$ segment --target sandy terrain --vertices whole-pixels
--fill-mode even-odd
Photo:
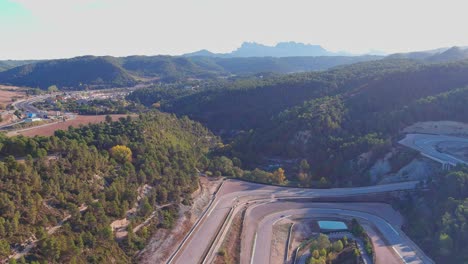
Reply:
[[[426,122],[419,122],[407,127],[402,131],[405,133],[423,133],[434,134],[449,135],[468,136],[468,124],[459,122],[451,121],[430,121]]]
[[[8,132],[8,136],[22,135],[32,137],[37,135],[42,136],[52,136],[56,130],[67,130],[69,126],[76,127],[80,125],[86,125],[90,123],[99,123],[105,120],[106,115],[89,116],[79,115],[76,118],[62,122],[44,125],[30,128],[24,129],[17,131]],[[111,115],[114,121],[121,117],[125,117],[128,115]]]

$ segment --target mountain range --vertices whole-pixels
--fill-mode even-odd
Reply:
[[[307,56],[352,56],[353,54],[346,52],[331,52],[319,45],[314,45],[295,42],[281,42],[273,46],[269,46],[253,42],[244,42],[239,48],[229,53],[213,53],[205,49],[191,53],[185,54],[182,56],[189,57],[197,56],[226,58],[247,57],[284,57]]]
[[[44,89],[51,85],[56,85],[63,89],[81,89],[88,86],[101,87],[116,87],[131,86],[141,81],[151,81],[172,82],[189,78],[202,79],[216,77],[227,77],[235,75],[251,75],[267,73],[285,74],[301,72],[320,71],[356,63],[383,59],[388,60],[404,59],[424,63],[430,63],[447,62],[468,59],[468,47],[454,47],[425,51],[393,54],[385,57],[369,55],[355,56],[338,56],[340,53],[332,53],[317,45],[309,45],[292,42],[287,42],[271,47],[254,43],[244,43],[240,49],[228,54],[214,54],[206,50],[182,56],[135,56],[123,57],[101,56],[86,56],[66,59],[35,61],[0,61],[0,84],[6,84],[18,86],[36,87]]]
[[[6,84],[18,86],[36,87],[44,89],[52,85],[56,85],[63,89],[82,89],[87,86],[102,87],[114,87],[133,86],[137,81],[153,80],[169,82],[191,78],[202,79],[212,77],[225,77],[235,75],[249,75],[261,73],[287,73],[326,70],[333,67],[366,61],[382,59],[378,56],[354,56],[292,57],[275,58],[271,57],[239,58],[152,56],[113,57],[109,56],[84,56],[69,59],[49,60],[19,66],[0,72],[0,84]]]

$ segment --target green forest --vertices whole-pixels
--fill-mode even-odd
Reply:
[[[5,258],[21,243],[28,240],[37,242],[37,246],[19,262],[56,263],[128,263],[136,251],[143,248],[147,238],[158,228],[170,228],[178,213],[177,207],[181,203],[190,204],[192,192],[198,188],[197,167],[203,166],[208,150],[218,140],[206,128],[186,118],[180,119],[168,114],[151,113],[134,118],[129,117],[94,125],[71,128],[67,131],[57,131],[53,137],[9,137],[1,136],[0,141],[0,231],[0,258]],[[110,224],[114,220],[123,218],[131,207],[136,207],[136,214],[128,228],[128,237],[123,240],[115,240]],[[132,228],[150,216],[154,211],[157,216],[151,219],[151,224],[135,233]],[[138,188],[147,184],[151,190],[142,198],[138,200]],[[158,207],[162,205],[168,205],[162,209]]]
[[[85,104],[65,101],[45,108],[91,114],[131,113],[132,117],[113,120],[109,116],[105,122],[56,131],[52,137],[8,137],[0,132],[0,260],[29,248],[16,262],[53,263],[126,263],[135,261],[135,255],[158,229],[171,229],[178,217],[180,206],[192,204],[191,194],[199,187],[199,172],[213,177],[224,176],[268,184],[318,188],[363,186],[371,184],[368,168],[393,148],[402,136],[401,129],[420,121],[449,120],[468,123],[468,61],[424,61],[401,57],[394,57],[339,66],[323,71],[282,74],[289,67],[299,67],[326,62],[300,59],[236,59],[153,57],[136,56],[121,58],[88,56],[68,60],[46,61],[22,66],[0,73],[0,79],[5,78],[14,83],[42,88],[53,80],[62,88],[89,89],[88,85],[115,86],[129,86],[139,83],[142,77],[159,81],[133,91],[123,101],[93,100]],[[404,226],[405,230],[436,261],[448,260],[452,263],[465,263],[468,258],[464,245],[468,242],[466,219],[467,193],[465,189],[468,170],[462,166],[430,180],[423,192],[404,197],[404,201],[394,203],[413,224]],[[131,219],[124,238],[116,239],[110,223],[127,217]],[[418,154],[408,151],[400,154],[392,161],[401,167],[406,159]],[[245,70],[242,65],[248,61],[248,67],[260,69],[265,68],[267,72]],[[358,157],[365,154],[369,159],[361,163]],[[55,79],[57,73],[65,79]]]
[[[468,61],[433,64],[425,64],[417,61],[402,59],[385,59],[378,61],[342,66],[328,71],[287,75],[277,75],[266,78],[247,77],[202,84],[198,90],[171,89],[159,86],[138,90],[129,95],[127,99],[182,116],[187,116],[202,123],[223,137],[225,144],[222,154],[228,157],[240,159],[246,168],[253,169],[261,165],[264,159],[275,157],[282,159],[306,160],[310,166],[303,186],[310,186],[311,180],[318,181],[323,177],[335,186],[359,185],[368,184],[369,180],[363,173],[367,165],[359,166],[353,160],[360,154],[370,152],[373,160],[388,150],[401,129],[418,121],[445,120],[466,121],[468,93],[466,86],[468,82]],[[299,173],[300,167],[296,166],[293,170]],[[289,180],[302,181],[298,177]]]
[[[417,196],[410,196],[403,200],[397,203],[398,207],[408,219],[408,223],[404,229],[422,248],[426,252],[438,263],[466,263],[468,259],[467,245],[468,241],[468,167],[457,167],[451,171],[440,175],[429,184],[429,191],[423,192]]]

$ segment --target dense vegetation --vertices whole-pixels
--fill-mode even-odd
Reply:
[[[156,228],[171,228],[181,203],[190,204],[190,195],[198,186],[197,169],[215,176],[221,175],[272,184],[311,187],[338,187],[370,184],[366,170],[391,147],[402,128],[418,121],[449,120],[468,122],[468,61],[434,63],[440,61],[452,61],[458,50],[452,48],[444,54],[393,56],[386,59],[338,67],[327,71],[282,75],[262,72],[283,72],[326,68],[353,61],[349,58],[213,58],[203,57],[135,56],[123,58],[101,57],[84,57],[35,63],[0,73],[0,82],[46,88],[55,83],[61,89],[69,87],[80,89],[98,86],[130,86],[141,80],[160,80],[159,84],[135,91],[127,97],[131,104],[101,100],[82,105],[75,102],[64,102],[53,107],[87,113],[142,112],[141,105],[177,114],[181,118],[157,112],[130,118],[56,132],[54,137],[0,137],[0,255],[2,259],[14,251],[19,251],[27,240],[37,244],[26,258],[33,261],[90,263],[127,262]],[[429,192],[413,196],[400,205],[413,224],[405,228],[437,262],[462,263],[468,260],[464,246],[467,242],[467,196],[466,183],[468,168],[459,168],[428,183]],[[131,219],[126,238],[115,240],[110,226],[111,221],[124,218]],[[331,251],[339,252],[329,245],[312,250],[314,261],[324,262]],[[390,162],[392,167],[400,167],[414,152],[396,154]],[[224,137],[224,145],[207,129],[187,118],[199,121]],[[358,236],[362,235],[362,228],[354,224],[352,230]],[[141,228],[135,228],[149,217],[151,225]],[[367,250],[372,253],[369,240],[364,238]],[[217,145],[209,154],[207,148]],[[230,74],[250,74],[234,77]],[[134,207],[135,214],[128,213]]]
[[[197,168],[207,166],[205,156],[210,146],[216,142],[216,138],[199,124],[185,118],[180,120],[168,114],[153,113],[134,118],[122,118],[117,121],[107,119],[106,123],[96,124],[57,132],[51,137],[0,137],[0,186],[0,259],[7,257],[13,249],[20,250],[19,244],[29,241],[37,241],[37,245],[26,258],[32,261],[55,263],[124,263],[129,261],[135,251],[142,248],[146,240],[156,228],[170,228],[178,214],[177,206],[181,203],[191,203],[191,192],[198,188]],[[127,228],[128,236],[122,240],[115,240],[110,224],[114,220],[126,217],[132,221]],[[151,219],[150,224],[133,232],[135,227],[146,219]],[[135,213],[129,213],[130,208],[135,208]]]
[[[438,263],[466,263],[468,260],[468,251],[466,250],[468,241],[468,167],[458,167],[447,173],[441,175],[428,184],[429,191],[424,192],[416,196],[409,196],[404,200],[398,203],[400,208],[408,219],[408,223],[405,227],[405,231],[422,247],[422,249]]]
[[[323,264],[327,263],[338,264],[344,263],[349,264],[355,264],[360,263],[360,253],[355,241],[348,241],[348,238],[346,236],[333,242],[330,241],[327,235],[323,234],[319,234],[319,236],[311,240],[309,244],[311,256],[308,262],[310,264]]]
[[[128,102],[122,99],[96,99],[94,100],[89,100],[82,102],[74,100],[58,100],[55,102],[38,102],[33,105],[39,109],[44,110],[63,111],[77,113],[83,115],[98,115],[121,114],[126,114],[143,112],[145,110],[144,107],[139,104],[132,102]]]
[[[28,64],[31,64],[39,61],[29,60],[1,60],[0,63],[0,72],[4,71],[17,67]]]
[[[150,106],[155,104],[163,110],[190,117],[203,123],[213,130],[225,135],[238,135],[233,142],[225,146],[224,155],[238,158],[248,167],[255,168],[267,158],[289,159],[299,161],[305,159],[310,165],[308,171],[302,171],[304,177],[290,180],[297,180],[304,186],[318,186],[322,176],[330,184],[342,186],[369,183],[369,178],[364,172],[375,159],[388,150],[393,138],[397,136],[400,129],[417,121],[445,119],[465,121],[468,109],[466,88],[459,88],[468,85],[468,61],[439,64],[424,64],[415,61],[386,59],[340,67],[329,71],[262,78],[247,78],[219,82],[217,86],[212,83],[205,84],[197,90],[173,90],[157,87],[135,91],[128,98]],[[369,153],[367,162],[357,162],[355,158],[364,153]]]
[[[190,58],[184,57],[158,56],[102,57],[86,56],[69,59],[51,60],[31,64],[17,63],[18,67],[10,69],[0,73],[0,83],[22,86],[37,87],[44,89],[55,84],[62,90],[67,88],[80,89],[99,87],[103,88],[121,86],[130,86],[139,81],[153,81],[172,82],[192,78],[209,78],[243,74],[253,74],[267,72],[285,73],[316,70],[322,70],[336,66],[382,58],[373,56],[345,57],[302,57],[280,58],[232,58],[228,59],[203,57],[194,57]],[[15,65],[14,61],[7,65]]]
[[[135,79],[121,67],[115,59],[111,57],[99,57],[88,56],[69,59],[53,60],[24,65],[4,72],[0,72],[0,83],[9,84],[20,86],[37,87],[45,89],[52,85],[57,85],[61,90],[72,87],[76,89],[83,89],[89,85],[111,86],[129,86],[136,83]]]

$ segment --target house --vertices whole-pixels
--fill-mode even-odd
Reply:
[[[43,120],[41,118],[33,117],[31,118],[26,118],[24,121],[24,122],[29,123],[41,121]]]

